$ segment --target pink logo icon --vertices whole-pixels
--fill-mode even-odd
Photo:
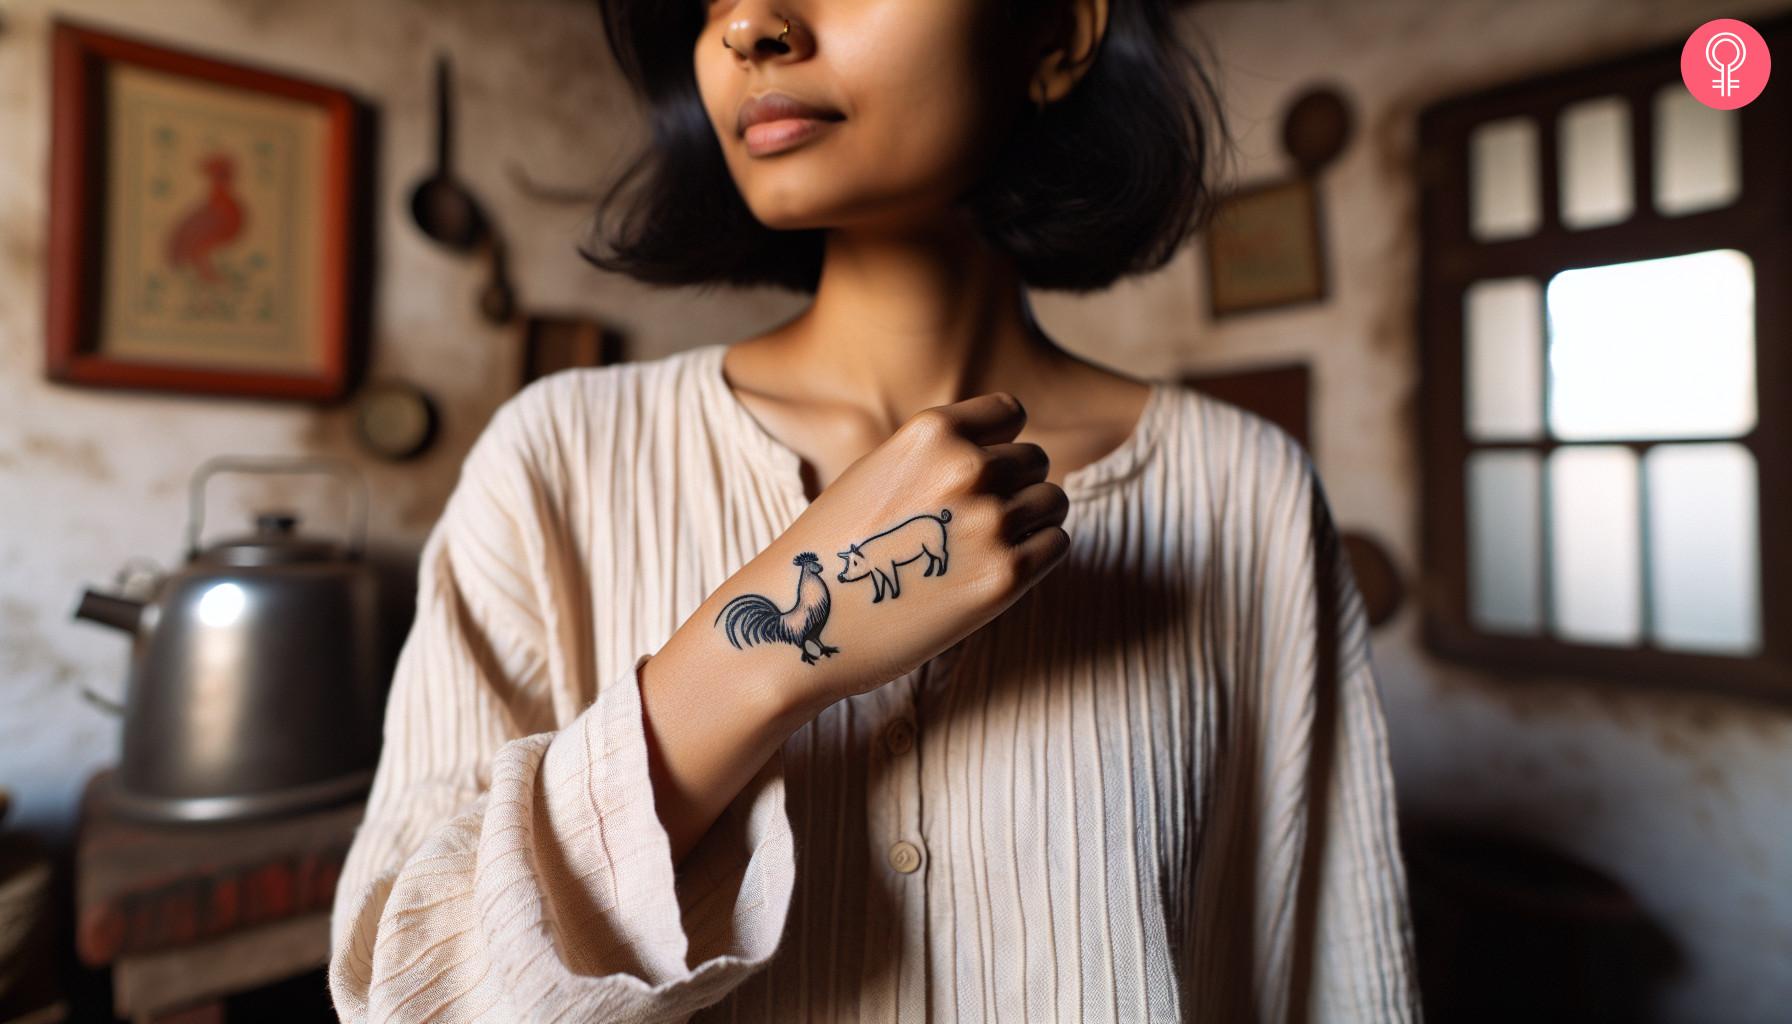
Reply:
[[[1701,25],[1687,40],[1681,55],[1681,70],[1684,83],[1695,99],[1709,107],[1725,110],[1741,108],[1758,97],[1767,83],[1771,67],[1771,60],[1766,42],[1757,31],[1745,23],[1734,19],[1716,19]]]

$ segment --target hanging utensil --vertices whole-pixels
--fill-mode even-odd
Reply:
[[[437,57],[436,69],[437,160],[434,171],[413,188],[410,205],[413,218],[427,236],[452,249],[468,251],[477,247],[489,232],[487,219],[472,195],[452,174],[452,116],[450,106],[450,59],[444,54]]]
[[[508,278],[505,246],[502,239],[493,231],[488,237],[487,247],[490,264],[490,277],[479,298],[479,304],[482,315],[491,323],[501,325],[508,323],[514,318],[515,302],[514,292]]]

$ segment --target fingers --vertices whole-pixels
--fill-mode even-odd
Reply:
[[[947,417],[954,432],[974,443],[985,446],[1013,441],[1026,423],[1026,413],[1020,402],[1011,393],[998,391],[933,408]]]
[[[1016,492],[1005,504],[1002,516],[1004,539],[1017,545],[1031,534],[1062,525],[1066,517],[1069,505],[1065,492],[1055,484],[1040,482],[1029,485]]]
[[[1050,466],[1049,457],[1044,449],[1037,444],[1013,442],[986,446],[985,450],[991,482],[997,485],[1003,493],[1012,492],[1046,479]]]
[[[1068,552],[1070,545],[1069,535],[1061,526],[1051,525],[1035,531],[1019,543],[1014,549],[1019,563],[1019,571],[1029,581],[1029,586],[1057,565]]]

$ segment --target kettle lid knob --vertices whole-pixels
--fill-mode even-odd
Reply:
[[[279,511],[257,513],[255,520],[256,532],[260,534],[292,535],[300,518],[291,512]]]
[[[245,566],[268,566],[300,562],[335,561],[356,556],[345,552],[333,542],[300,534],[295,531],[301,517],[289,510],[267,510],[254,513],[255,531],[251,534],[219,540],[191,560],[214,565]]]

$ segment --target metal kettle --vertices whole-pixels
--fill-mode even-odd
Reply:
[[[222,456],[203,463],[191,481],[185,565],[159,578],[149,601],[87,590],[74,614],[133,634],[120,763],[113,779],[115,805],[131,817],[153,821],[219,821],[288,813],[336,802],[365,792],[377,760],[386,683],[380,676],[377,584],[364,558],[367,506],[366,486],[350,465],[334,459]],[[344,544],[299,534],[296,515],[275,510],[257,513],[254,532],[200,548],[206,483],[221,473],[327,473],[352,485],[354,535]]]

